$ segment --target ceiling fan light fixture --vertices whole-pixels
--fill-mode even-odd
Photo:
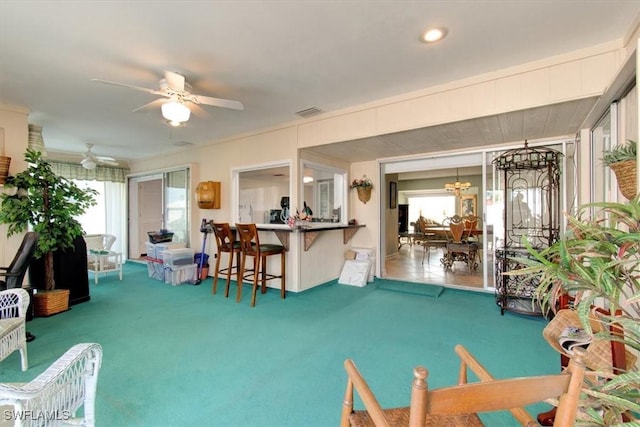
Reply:
[[[180,126],[184,122],[188,121],[190,117],[190,110],[183,102],[172,100],[162,104],[161,109],[163,117],[173,126]]]
[[[82,165],[85,169],[92,170],[96,168],[97,164],[93,159],[89,158],[86,158],[82,163]]]

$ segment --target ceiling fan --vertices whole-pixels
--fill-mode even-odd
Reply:
[[[83,158],[80,162],[83,167],[90,170],[95,169],[98,164],[105,164],[111,166],[118,166],[118,162],[112,157],[97,156],[91,151],[94,144],[87,144],[87,151],[83,154]]]
[[[191,85],[185,81],[185,77],[179,74],[165,70],[165,77],[159,81],[159,89],[152,89],[99,79],[91,79],[94,81],[107,84],[125,87],[149,93],[163,97],[146,104],[133,110],[135,112],[143,109],[156,107],[160,106],[164,118],[173,126],[178,126],[189,120],[191,112],[206,114],[199,104],[239,110],[244,110],[243,104],[238,101],[193,94]]]

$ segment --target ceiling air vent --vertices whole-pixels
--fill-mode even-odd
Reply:
[[[300,116],[306,118],[320,113],[323,111],[315,107],[311,107],[299,111],[294,114],[296,114]]]

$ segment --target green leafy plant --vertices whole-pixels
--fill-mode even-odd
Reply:
[[[592,305],[596,305],[607,309],[610,315],[602,315],[599,319],[605,327],[594,335],[594,340],[622,341],[628,349],[640,350],[640,199],[637,197],[626,203],[595,203],[581,206],[576,216],[567,215],[568,232],[549,248],[537,250],[526,243],[528,250],[535,259],[517,259],[527,267],[510,273],[517,275],[537,275],[540,281],[535,293],[535,299],[547,314],[557,308],[561,295],[568,294],[576,297],[574,305],[585,331],[592,331],[589,319]],[[588,425],[608,426],[613,425],[640,425],[637,421],[628,421],[635,414],[640,414],[640,373],[634,370],[617,374],[598,372],[600,377],[609,381],[588,381],[583,391],[586,397],[583,401],[589,421],[584,421]],[[612,324],[624,331],[623,337],[610,330]]]
[[[624,161],[631,160],[635,160],[637,155],[637,145],[636,141],[628,140],[625,144],[621,144],[614,147],[613,149],[604,151],[603,156],[603,161],[607,166]]]
[[[75,239],[83,234],[82,226],[75,218],[85,212],[90,206],[95,205],[95,190],[80,188],[70,180],[54,174],[50,164],[43,159],[40,152],[28,149],[24,155],[28,165],[27,169],[8,179],[5,188],[10,189],[15,188],[16,192],[0,194],[0,223],[8,225],[7,236],[23,232],[30,226],[40,235],[35,254],[37,258],[44,257],[45,290],[55,290],[53,262],[53,252],[73,247]]]

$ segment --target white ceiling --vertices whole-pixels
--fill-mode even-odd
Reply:
[[[294,112],[314,106],[327,112],[623,38],[640,12],[640,0],[366,1],[45,1],[0,0],[0,103],[30,108],[30,122],[41,125],[47,149],[55,152],[80,153],[92,142],[95,154],[125,159],[138,159],[179,149],[177,144],[186,142],[197,145],[299,119]],[[573,133],[596,99],[558,105],[550,109],[538,109],[370,139],[366,153],[356,147],[364,144],[332,144],[319,151],[354,161],[439,150],[455,148],[510,141]],[[154,95],[125,88],[91,82],[92,77],[156,89],[165,69],[183,74],[198,94],[242,101],[244,112],[206,106],[208,117],[193,116],[184,128],[172,128],[163,122],[159,110],[132,113],[134,109],[155,99]],[[439,44],[427,45],[418,40],[421,31],[432,25],[447,26],[449,35]]]

